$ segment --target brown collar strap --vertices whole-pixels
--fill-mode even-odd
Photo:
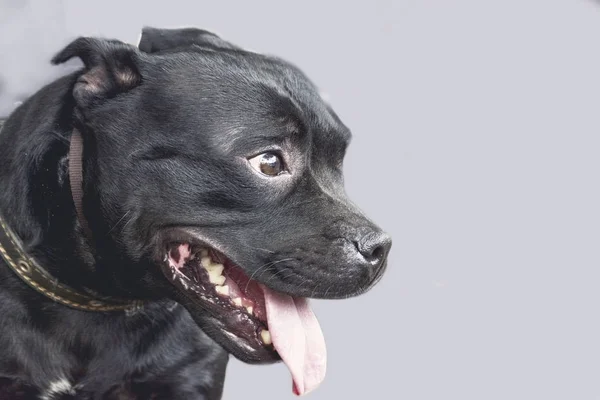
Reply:
[[[73,201],[79,222],[87,238],[90,240],[92,239],[92,234],[83,211],[83,138],[80,132],[74,127],[71,137],[69,153],[69,178]]]
[[[0,255],[12,270],[26,283],[32,288],[43,295],[60,304],[79,310],[100,312],[123,311],[127,313],[134,313],[142,307],[144,302],[100,297],[100,296],[78,291],[61,283],[46,270],[39,265],[36,260],[27,254],[23,244],[15,232],[9,227],[7,222],[0,212]],[[83,216],[81,207],[82,193],[82,144],[81,135],[77,133],[79,139],[75,139],[74,146],[72,145],[70,151],[71,160],[76,160],[70,167],[70,174],[75,173],[75,177],[70,177],[72,188],[76,189],[73,193],[74,200],[79,218],[85,230],[89,230]]]

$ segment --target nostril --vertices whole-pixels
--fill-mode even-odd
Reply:
[[[357,249],[364,258],[375,265],[379,265],[384,261],[391,246],[391,240],[390,236],[382,232],[370,232],[361,238],[356,244]]]
[[[385,255],[385,250],[383,246],[377,246],[373,251],[371,255],[371,258],[374,260],[381,260]]]

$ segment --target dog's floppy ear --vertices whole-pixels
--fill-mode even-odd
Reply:
[[[76,101],[81,107],[90,106],[97,100],[113,97],[118,94],[125,92],[139,85],[142,77],[139,68],[139,53],[135,47],[116,40],[112,40],[84,37],[80,37],[69,44],[52,59],[52,63],[56,65],[77,57],[81,59],[85,67],[85,72],[79,77],[72,92]]]
[[[240,50],[240,48],[222,39],[217,35],[208,31],[196,28],[164,29],[149,27],[143,27],[138,47],[142,51],[148,53],[156,53],[156,52],[189,48],[193,46],[214,50]]]

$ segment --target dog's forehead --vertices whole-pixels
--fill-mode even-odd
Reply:
[[[249,129],[262,129],[262,136],[282,139],[294,135],[318,135],[321,141],[332,141],[346,144],[350,139],[350,132],[323,97],[318,89],[308,77],[297,67],[279,58],[252,53],[226,53],[208,51],[171,55],[176,61],[177,71],[170,80],[168,85],[185,97],[182,103],[188,109],[195,106],[203,120],[213,124],[215,131],[230,138],[243,137]]]

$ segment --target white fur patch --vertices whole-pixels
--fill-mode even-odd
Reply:
[[[63,394],[75,395],[76,393],[75,389],[67,379],[62,378],[50,383],[48,390],[39,398],[42,400],[53,400],[56,395]]]

